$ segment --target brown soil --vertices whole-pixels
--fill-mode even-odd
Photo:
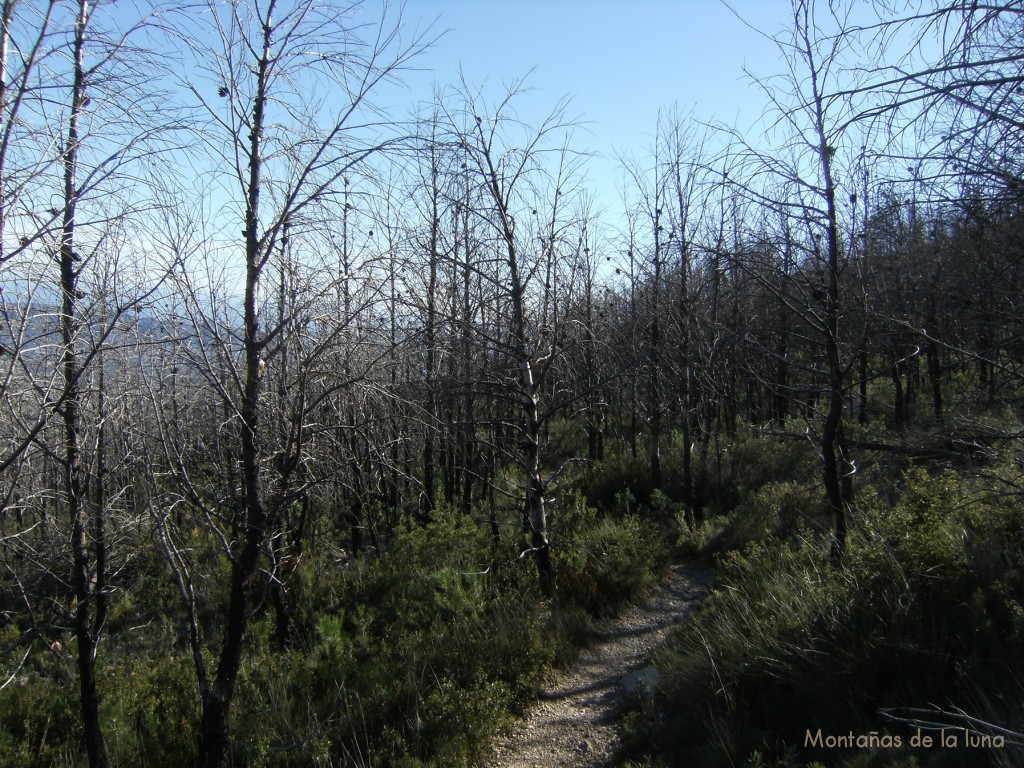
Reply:
[[[497,744],[492,759],[486,764],[491,768],[605,768],[613,765],[620,742],[616,719],[628,699],[623,684],[624,677],[643,668],[652,652],[664,639],[672,625],[686,618],[699,604],[713,580],[709,569],[693,564],[675,564],[661,586],[644,602],[599,627],[592,647],[582,653],[576,664],[541,691],[538,702],[512,734]]]

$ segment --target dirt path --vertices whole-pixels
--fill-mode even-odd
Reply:
[[[686,617],[699,603],[711,582],[711,572],[704,567],[692,564],[676,564],[660,587],[649,599],[600,628],[591,649],[583,652],[576,665],[543,690],[538,703],[512,735],[498,743],[488,768],[606,768],[612,764],[619,742],[615,718],[627,696],[624,689],[657,675],[643,666],[650,654],[662,642],[671,626]]]

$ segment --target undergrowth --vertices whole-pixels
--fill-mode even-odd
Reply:
[[[961,734],[958,749],[938,747],[938,731],[931,748],[911,745],[910,709],[939,709],[930,719],[947,723],[952,734],[961,713],[1019,732],[1024,714],[1021,695],[1024,667],[1024,511],[993,472],[987,481],[911,468],[880,496],[868,488],[860,494],[847,555],[840,565],[829,560],[827,540],[815,523],[815,496],[797,482],[769,483],[751,494],[732,513],[683,535],[683,545],[718,552],[719,585],[692,622],[675,633],[655,659],[665,678],[662,695],[648,713],[631,715],[626,726],[635,756],[651,765],[756,766],[803,766],[815,760],[829,766],[1007,766],[1019,764],[1024,755],[1015,747],[969,748]]]
[[[592,618],[611,613],[656,582],[669,557],[658,526],[634,516],[600,515],[577,497],[554,517],[552,544],[558,582],[554,599],[543,599],[536,588],[536,571],[518,536],[508,534],[496,549],[488,526],[455,511],[439,510],[432,525],[402,527],[378,558],[345,558],[325,542],[310,546],[288,579],[287,588],[292,624],[292,644],[283,648],[275,639],[275,622],[269,599],[261,600],[251,621],[232,714],[231,766],[400,766],[407,768],[477,765],[495,735],[510,725],[554,667],[569,663],[590,634]],[[104,732],[113,765],[158,766],[194,764],[199,712],[198,695],[181,608],[158,558],[138,569],[136,585],[117,602],[97,662]],[[44,638],[9,623],[0,628],[4,664],[31,649],[26,665],[0,694],[0,763],[8,767],[82,764],[73,638],[57,626]],[[200,614],[208,635],[208,665],[215,659],[220,594],[211,588]],[[202,580],[212,586],[224,580],[213,558]]]

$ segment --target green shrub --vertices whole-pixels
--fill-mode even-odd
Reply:
[[[558,600],[563,603],[579,605],[595,615],[610,615],[653,586],[663,574],[670,558],[668,549],[657,525],[633,514],[618,518],[604,517],[589,528],[582,541],[570,542],[555,551],[555,565],[559,588]]]
[[[501,681],[492,681],[465,688],[449,680],[443,680],[430,691],[419,709],[417,726],[423,739],[428,745],[432,760],[437,766],[458,766],[471,764],[497,731],[510,723],[508,712],[511,696],[506,686]]]
[[[770,766],[795,747],[802,749],[802,737],[808,726],[839,733],[879,730],[876,711],[884,707],[937,705],[972,710],[995,722],[1015,723],[1020,707],[1000,704],[1017,701],[1024,668],[1021,640],[1024,630],[1021,514],[979,485],[969,487],[949,474],[934,478],[915,470],[902,479],[899,496],[891,506],[870,493],[863,493],[845,562],[838,567],[828,561],[826,537],[805,535],[782,542],[770,537],[720,557],[721,587],[710,596],[700,614],[660,652],[657,664],[665,672],[666,694],[656,715],[667,723],[657,730],[660,752],[708,766],[735,764],[758,751]],[[856,759],[859,765],[886,765],[915,757],[904,753],[881,756],[876,764],[857,754],[815,754],[812,750],[798,759]],[[766,486],[754,498],[779,511],[777,486]],[[927,765],[942,753],[916,755]],[[999,755],[971,755],[978,765]]]
[[[646,504],[649,500],[653,486],[651,482],[649,461],[641,457],[622,456],[609,458],[589,466],[580,482],[580,486],[588,504],[603,512],[621,511],[626,499]],[[626,512],[636,510],[627,508]]]
[[[125,656],[116,659],[102,658],[98,666],[102,691],[101,714],[107,746],[113,764],[143,766],[189,765],[195,761],[195,745],[194,736],[199,719],[198,697],[191,660],[169,653],[157,659]]]
[[[678,544],[688,552],[704,555],[741,550],[748,545],[771,538],[783,538],[805,535],[808,528],[825,529],[820,489],[811,483],[781,482],[771,481],[751,492],[733,510],[706,521],[694,529],[682,526]]]
[[[592,547],[602,553],[598,571],[599,614],[613,612],[651,588],[664,573],[669,561],[669,554],[656,526],[636,516],[628,516],[616,521],[604,520],[593,529],[588,540]]]
[[[669,556],[655,515],[673,517],[676,503],[658,494],[641,519],[627,487],[620,492],[626,508],[599,520],[596,511],[566,487],[559,494],[570,501],[553,508],[551,537],[558,589],[553,602],[539,593],[534,562],[520,555],[525,545],[517,526],[504,528],[501,546],[495,546],[488,526],[459,511],[440,508],[432,525],[398,529],[374,557],[347,558],[324,537],[311,544],[283,578],[294,634],[285,648],[275,638],[276,621],[267,585],[256,590],[232,707],[230,763],[240,768],[278,768],[309,765],[420,766],[470,765],[484,751],[487,741],[530,701],[555,664],[567,664],[591,633],[593,616],[609,613],[655,583]],[[194,762],[199,713],[198,688],[185,636],[185,617],[174,583],[149,560],[132,575],[149,593],[130,593],[116,603],[98,661],[104,730],[114,765],[186,765]],[[26,664],[24,680],[0,691],[0,753],[5,766],[78,764],[82,759],[81,738],[73,657],[39,649]],[[228,565],[202,530],[186,534],[200,600],[198,612],[207,643],[204,654],[212,672],[222,627]],[[3,637],[21,637],[5,628]]]
[[[11,768],[73,764],[78,764],[85,758],[81,742],[81,722],[76,691],[76,681],[70,659],[60,659],[57,670],[48,669],[42,673],[33,668],[26,669],[9,685],[0,692],[0,754],[4,766]],[[46,662],[51,664],[50,651],[45,650]]]

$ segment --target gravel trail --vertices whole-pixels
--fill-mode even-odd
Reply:
[[[668,576],[647,600],[599,627],[591,648],[583,651],[576,664],[541,691],[538,703],[517,726],[514,732],[497,744],[487,768],[610,768],[620,743],[616,719],[628,697],[626,690],[632,685],[656,682],[657,672],[644,665],[653,651],[664,639],[672,625],[686,618],[700,603],[712,581],[710,569],[691,563],[673,564]]]

